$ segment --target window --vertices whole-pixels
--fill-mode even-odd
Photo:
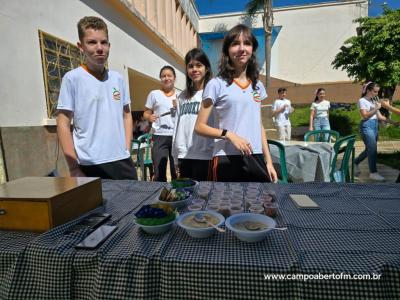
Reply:
[[[57,38],[49,34],[39,30],[39,36],[42,60],[43,71],[47,106],[48,118],[55,118],[57,109],[57,104],[62,78],[66,73],[82,64],[84,60],[77,46]]]

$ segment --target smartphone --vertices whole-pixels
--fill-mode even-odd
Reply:
[[[105,223],[107,220],[111,218],[111,214],[105,213],[92,213],[86,217],[78,223],[74,225],[65,232],[64,234],[68,234],[84,229],[89,229],[93,230],[97,228],[101,225]]]
[[[77,249],[94,249],[101,245],[117,228],[117,226],[102,225],[95,230],[91,233],[83,240],[74,247]]]
[[[303,209],[318,209],[320,208],[318,204],[311,199],[308,195],[300,194],[290,194],[289,196],[298,208]]]

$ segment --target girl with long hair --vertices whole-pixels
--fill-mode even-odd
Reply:
[[[386,119],[380,112],[381,104],[375,100],[379,92],[380,87],[375,83],[369,80],[363,87],[361,98],[358,102],[358,106],[362,120],[359,127],[362,138],[365,145],[365,150],[359,154],[359,155],[355,160],[355,174],[357,177],[360,173],[359,164],[366,158],[368,158],[369,174],[370,179],[377,181],[383,181],[386,179],[377,172],[377,152],[378,130],[378,120],[386,121]]]
[[[329,115],[330,102],[325,99],[326,93],[325,88],[318,88],[315,93],[315,97],[313,102],[311,106],[310,119],[309,126],[309,130],[330,130]]]
[[[258,46],[258,42],[248,27],[241,24],[232,28],[224,38],[220,63],[218,77],[210,80],[204,90],[202,103],[195,128],[197,134],[216,139],[214,143],[212,176],[214,181],[259,182],[276,181],[277,177],[270,154],[265,133],[261,120],[261,101],[267,97],[264,86],[258,79],[259,73],[255,55]],[[214,128],[206,123],[214,108],[216,123]]]
[[[147,120],[152,123],[153,137],[152,157],[154,168],[154,176],[153,180],[167,182],[166,171],[168,159],[170,163],[170,171],[172,179],[176,179],[176,174],[174,162],[172,155],[172,139],[174,128],[174,109],[176,106],[176,94],[174,84],[175,84],[176,74],[174,68],[171,66],[164,66],[160,71],[161,89],[151,91],[147,99],[143,116]]]
[[[203,137],[194,132],[194,128],[202,100],[203,88],[212,77],[212,72],[209,60],[205,53],[198,48],[194,48],[187,53],[185,57],[186,75],[186,88],[178,97],[177,115],[175,121],[172,151],[175,163],[178,163],[178,173],[180,177],[191,178],[200,181],[206,181],[208,178],[208,173],[213,151],[213,140],[209,138]],[[210,116],[209,124],[213,125],[213,118]]]

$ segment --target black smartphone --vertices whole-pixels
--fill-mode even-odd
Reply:
[[[102,225],[95,230],[91,233],[83,240],[78,244],[74,247],[77,249],[94,249],[96,248],[100,245],[117,229],[117,226]]]
[[[93,230],[97,228],[101,225],[105,223],[107,220],[111,218],[111,214],[105,213],[92,213],[86,217],[78,223],[74,225],[65,232],[65,234],[69,234],[83,229],[89,229]]]

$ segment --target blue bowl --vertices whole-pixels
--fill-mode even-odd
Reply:
[[[231,216],[226,219],[225,225],[229,230],[233,232],[236,237],[241,240],[247,242],[257,242],[265,239],[271,230],[277,226],[275,220],[267,216],[261,214],[249,213],[241,213],[237,214]],[[266,225],[267,227],[266,229],[257,231],[241,230],[234,227],[237,223],[245,222],[247,221],[260,222]]]

